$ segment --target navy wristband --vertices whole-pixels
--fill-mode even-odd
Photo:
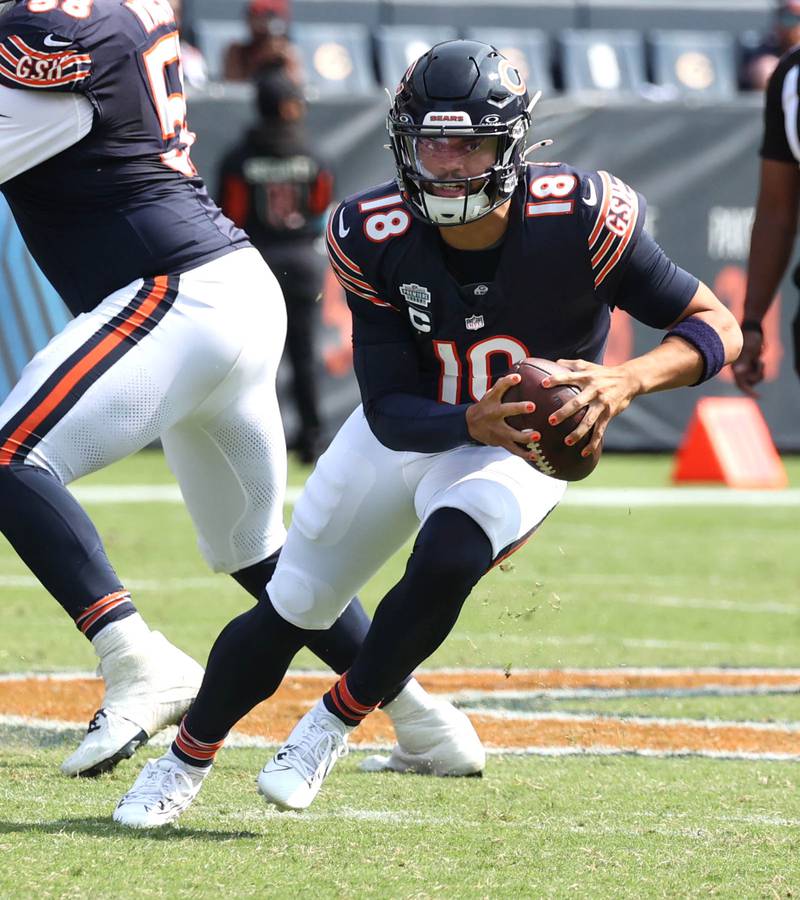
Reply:
[[[698,385],[714,377],[721,369],[725,363],[725,352],[723,343],[717,331],[710,325],[703,320],[695,316],[690,316],[680,322],[667,333],[664,339],[673,336],[681,338],[693,346],[700,354],[703,360],[703,371],[699,379],[692,386]]]

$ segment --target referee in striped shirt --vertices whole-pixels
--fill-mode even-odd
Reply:
[[[762,322],[773,300],[790,260],[797,230],[800,197],[800,44],[783,56],[769,81],[766,96],[764,136],[761,148],[761,179],[749,255],[747,287],[741,326],[744,337],[744,345],[739,358],[733,365],[735,380],[740,389],[749,396],[756,397],[755,386],[763,379],[764,369],[762,355],[764,349]],[[795,368],[800,375],[800,310],[793,323]],[[793,278],[800,288],[800,266]]]

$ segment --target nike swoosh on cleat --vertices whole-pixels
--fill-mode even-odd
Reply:
[[[45,36],[43,40],[44,45],[48,47],[61,48],[71,46],[74,42],[71,40],[63,40],[56,38],[52,33]]]

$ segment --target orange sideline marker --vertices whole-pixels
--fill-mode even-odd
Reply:
[[[783,464],[773,442],[769,429],[756,402],[750,398],[731,398],[707,397],[698,401],[682,443],[677,453],[672,476],[673,482],[721,482],[732,488],[761,489],[779,489],[787,486],[788,480]]]

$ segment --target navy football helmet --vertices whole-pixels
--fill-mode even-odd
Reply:
[[[541,92],[531,99],[519,71],[493,47],[477,41],[457,40],[438,43],[409,67],[396,90],[386,122],[397,167],[397,182],[412,212],[425,222],[439,226],[462,225],[486,215],[511,197],[523,167],[526,138],[531,122],[531,111]]]

